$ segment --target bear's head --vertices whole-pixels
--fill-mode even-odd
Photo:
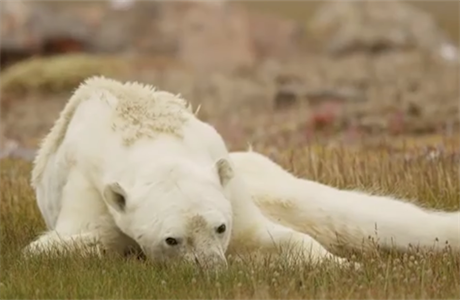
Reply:
[[[103,197],[115,222],[120,229],[138,243],[147,257],[155,261],[166,261],[170,259],[184,259],[206,267],[212,267],[219,264],[226,265],[225,253],[230,240],[232,228],[232,206],[226,194],[228,190],[227,186],[233,177],[233,171],[228,159],[221,159],[211,166],[204,166],[186,161],[164,161],[148,168],[149,171],[137,173],[132,183],[124,185],[119,182],[110,182],[104,187]]]

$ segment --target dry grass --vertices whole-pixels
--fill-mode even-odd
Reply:
[[[437,299],[458,298],[460,294],[460,256],[456,253],[435,254],[414,252],[405,254],[387,253],[372,253],[363,257],[364,269],[357,271],[336,269],[327,265],[317,268],[307,265],[294,269],[287,269],[282,262],[268,261],[262,264],[249,263],[245,264],[231,263],[229,270],[218,274],[205,274],[190,266],[180,265],[160,268],[147,262],[131,258],[107,257],[101,259],[76,257],[57,259],[37,258],[26,261],[19,256],[19,251],[45,228],[34,201],[34,195],[28,183],[31,166],[27,162],[16,160],[3,160],[1,167],[1,238],[1,261],[2,269],[0,283],[1,297],[6,299],[19,298],[164,298],[192,299],[203,298],[246,298],[257,299],[278,298],[317,299],[321,298],[340,299],[374,298]],[[445,142],[446,151],[434,160],[427,159],[425,151],[418,145],[411,148],[412,159],[402,158],[390,146],[382,145],[376,148],[347,149],[339,148],[332,150],[313,145],[307,148],[288,150],[289,146],[277,147],[270,152],[268,148],[258,149],[267,154],[298,175],[343,188],[356,188],[420,200],[426,206],[449,210],[459,209],[458,158],[452,155],[458,144],[457,140],[453,142]]]

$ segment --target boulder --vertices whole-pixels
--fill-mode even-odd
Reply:
[[[334,55],[340,55],[358,52],[376,53],[384,51],[415,49],[434,54],[450,61],[458,61],[458,50],[441,29],[430,14],[418,8],[411,4],[400,1],[334,1],[320,6],[309,23],[309,29],[326,51]]]
[[[1,2],[1,51],[3,64],[32,55],[48,55],[58,53],[78,51],[100,53],[167,55],[178,58],[195,67],[205,69],[221,69],[230,70],[251,67],[259,60],[269,57],[282,58],[291,56],[298,51],[302,27],[293,21],[285,20],[250,11],[238,4],[227,1],[135,1],[131,0],[93,1],[34,1],[17,0]]]

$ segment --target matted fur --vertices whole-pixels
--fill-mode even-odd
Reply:
[[[181,130],[188,117],[187,112],[192,112],[192,106],[179,96],[163,91],[156,91],[155,87],[135,82],[122,83],[118,81],[100,76],[95,76],[89,78],[79,86],[65,106],[48,134],[42,141],[33,164],[31,183],[33,187],[40,181],[47,162],[51,154],[55,153],[61,144],[73,115],[80,104],[91,97],[97,90],[109,92],[118,99],[114,121],[112,125],[113,129],[122,133],[125,144],[129,145],[142,136],[154,137],[158,132],[165,132],[181,137]]]

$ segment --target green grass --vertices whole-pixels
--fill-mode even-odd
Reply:
[[[112,77],[115,77],[126,69],[125,61],[106,55],[82,54],[78,53],[76,54],[70,54],[58,55],[47,57],[34,57],[17,63],[13,65],[1,72],[2,81],[1,88],[1,93],[35,93],[39,92],[46,93],[50,93],[62,91],[68,91],[77,88],[80,83],[90,76],[100,75]]]
[[[412,252],[404,254],[371,252],[362,258],[363,268],[357,271],[337,268],[330,265],[315,267],[307,264],[293,269],[289,268],[280,261],[270,260],[257,264],[248,260],[245,264],[230,260],[229,270],[216,273],[206,273],[190,265],[156,266],[146,261],[135,258],[107,257],[69,257],[54,259],[43,257],[26,260],[19,255],[20,250],[45,228],[35,203],[34,195],[29,183],[30,163],[17,160],[3,160],[1,166],[1,257],[0,294],[3,299],[25,298],[29,299],[42,298],[65,299],[74,298],[143,298],[167,298],[188,299],[211,298],[228,299],[232,298],[269,299],[280,298],[313,299],[326,298],[330,299],[389,298],[422,299],[460,298],[460,254],[448,252],[436,254],[432,253]],[[459,145],[455,142],[447,146],[447,151],[436,160],[430,162],[417,154],[424,153],[419,146],[407,151],[414,159],[404,162],[397,150],[390,150],[384,144],[376,148],[330,150],[317,146],[301,149],[277,151],[275,155],[277,161],[298,175],[343,188],[357,188],[417,199],[426,206],[449,210],[459,209],[458,165],[448,153]]]

